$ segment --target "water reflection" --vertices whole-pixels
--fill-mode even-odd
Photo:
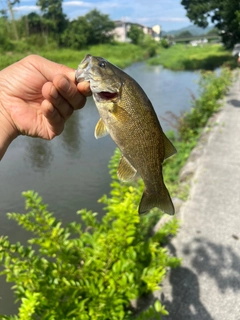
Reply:
[[[38,138],[34,138],[36,139],[29,139],[26,148],[26,153],[24,157],[26,162],[29,162],[31,166],[36,172],[39,171],[46,170],[51,164],[54,158],[54,155],[49,142]]]
[[[60,136],[60,137],[62,141],[62,145],[66,152],[73,156],[74,155],[75,156],[79,154],[81,146],[81,113],[79,110],[78,112],[74,112],[74,113],[68,120],[65,125],[65,127],[63,132]]]

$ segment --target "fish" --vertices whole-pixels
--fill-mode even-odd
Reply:
[[[100,118],[95,128],[94,134],[97,139],[105,136],[109,134],[120,150],[122,155],[121,156],[117,173],[119,179],[123,181],[129,181],[138,173],[143,180],[145,188],[140,201],[138,209],[139,214],[146,213],[155,207],[170,215],[175,213],[174,206],[169,193],[164,183],[162,168],[163,161],[169,157],[176,153],[176,149],[164,133],[152,104],[144,91],[141,87],[135,80],[122,70],[117,67],[104,58],[87,54],[78,67],[75,74],[77,83],[84,81],[89,81],[94,101],[99,112]]]

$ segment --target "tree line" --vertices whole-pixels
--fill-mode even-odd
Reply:
[[[115,25],[108,15],[102,13],[95,9],[82,16],[70,21],[68,17],[64,14],[62,6],[63,0],[37,0],[36,5],[39,6],[40,14],[33,12],[23,16],[16,20],[14,18],[14,6],[22,0],[6,0],[6,10],[0,10],[0,49],[5,50],[11,49],[11,40],[23,40],[28,43],[37,45],[38,46],[45,45],[52,41],[60,46],[76,49],[79,49],[87,45],[106,43],[112,41]],[[195,24],[201,27],[206,27],[210,22],[217,28],[219,33],[222,37],[222,41],[226,47],[230,48],[240,41],[240,0],[203,0],[200,2],[197,0],[181,0],[181,3],[184,7],[190,20]],[[132,26],[128,36],[136,44],[143,42],[144,36],[140,29],[135,26]]]
[[[187,11],[187,15],[192,22],[197,25],[204,28],[208,26],[211,23],[215,25],[219,32],[222,38],[222,41],[228,49],[229,48],[233,47],[236,43],[240,42],[240,1],[238,0],[200,0],[182,0],[181,3]]]
[[[114,21],[110,20],[109,16],[100,12],[96,9],[92,10],[85,15],[79,17],[74,20],[70,21],[64,12],[63,13],[62,4],[63,0],[37,0],[36,4],[40,9],[40,15],[36,12],[32,12],[17,19],[14,19],[14,6],[21,1],[19,0],[7,0],[8,10],[0,10],[0,44],[2,49],[8,49],[8,46],[11,46],[11,41],[15,41],[22,40],[40,46],[47,45],[50,41],[54,41],[59,46],[67,47],[75,49],[79,49],[87,45],[97,44],[110,42],[113,38],[113,34],[112,32],[115,27]]]

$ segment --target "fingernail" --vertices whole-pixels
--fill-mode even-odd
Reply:
[[[66,78],[62,78],[60,82],[59,86],[63,92],[64,91],[67,92],[69,88],[70,85],[69,82]]]

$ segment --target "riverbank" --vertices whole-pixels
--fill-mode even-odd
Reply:
[[[121,68],[124,68],[136,62],[143,61],[149,58],[149,53],[148,48],[144,48],[133,44],[125,43],[115,43],[113,44],[107,44],[91,46],[82,50],[63,49],[55,48],[42,48],[38,49],[34,47],[28,49],[23,51],[8,52],[4,53],[1,57],[0,66],[0,70],[13,63],[21,59],[29,54],[37,54],[42,56],[46,58],[59,63],[64,64],[72,68],[76,68],[80,62],[84,57],[88,53],[98,56],[101,56],[109,60],[114,64]]]
[[[4,52],[1,57],[0,66],[0,70],[9,65],[21,59],[29,54],[38,54],[53,61],[64,64],[70,67],[75,68],[87,53],[91,53],[92,55],[101,56],[107,59],[120,68],[124,68],[136,62],[145,61],[151,65],[161,65],[165,68],[177,71],[178,70],[213,70],[222,66],[233,68],[237,67],[236,59],[231,55],[231,51],[227,50],[220,44],[207,44],[201,47],[193,47],[189,45],[184,45],[180,44],[174,45],[168,48],[164,48],[157,44],[154,49],[157,56],[150,58],[153,53],[151,44],[143,46],[140,46],[129,43],[119,43],[115,43],[91,46],[87,48],[80,50],[50,47],[37,48],[33,46],[28,48],[19,46],[18,50],[11,52]]]
[[[240,200],[239,192],[240,184],[240,171],[239,167],[240,153],[239,135],[240,127],[239,78],[235,82],[225,100],[225,107],[215,115],[211,125],[207,127],[201,141],[193,151],[189,159],[187,166],[192,168],[191,173],[191,186],[189,198],[181,208],[179,214],[181,222],[181,227],[178,234],[171,242],[169,248],[173,255],[183,258],[181,267],[170,271],[161,291],[163,297],[162,302],[171,315],[165,319],[172,320],[202,319],[206,320],[221,319],[234,320],[238,318],[240,311],[239,307],[240,297],[240,258],[239,254],[240,224],[239,216]]]
[[[221,44],[206,44],[202,46],[198,46],[194,47],[190,45],[177,44],[165,49],[163,47],[160,51],[159,55],[148,60],[149,65],[158,65],[160,64],[164,67],[173,70],[197,70],[201,69],[206,70],[213,70],[222,66],[234,68],[237,66],[236,58],[232,57],[230,50],[226,50]]]

